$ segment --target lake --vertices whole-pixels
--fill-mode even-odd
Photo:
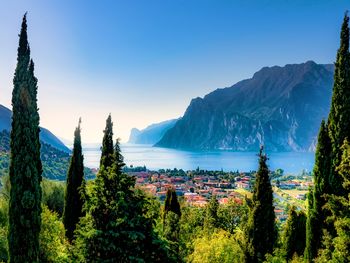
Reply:
[[[150,145],[121,144],[121,148],[125,163],[129,166],[145,166],[151,170],[180,168],[184,170],[192,170],[197,168],[209,170],[240,171],[245,171],[256,170],[258,166],[258,158],[256,152],[241,152],[219,151],[210,151],[206,152],[188,151],[170,149],[154,147]],[[312,170],[314,163],[314,153],[306,152],[285,152],[283,153],[268,153],[268,165],[271,170],[281,168],[287,173],[299,173],[303,170],[308,171]],[[84,165],[91,168],[98,168],[100,156],[100,149],[99,145],[83,145],[84,157]]]

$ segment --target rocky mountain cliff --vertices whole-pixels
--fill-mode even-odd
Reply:
[[[152,145],[158,142],[164,135],[168,130],[174,126],[178,119],[171,119],[173,120],[169,120],[147,126],[146,128],[142,130],[138,130],[137,128],[133,128],[131,131],[128,143],[143,144],[152,144]]]
[[[182,149],[211,150],[258,151],[259,145],[263,144],[268,151],[309,151],[314,150],[319,127],[322,119],[327,118],[330,107],[334,68],[332,64],[322,65],[310,61],[300,64],[293,64],[282,67],[277,66],[261,68],[251,79],[243,80],[228,88],[218,89],[202,98],[193,98],[182,119],[176,122],[175,126],[168,130],[156,146]]]

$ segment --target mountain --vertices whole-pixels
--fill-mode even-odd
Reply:
[[[143,144],[152,144],[152,145],[158,142],[164,135],[167,131],[173,127],[178,120],[179,119],[171,119],[173,120],[169,120],[147,126],[146,128],[142,130],[138,130],[137,128],[133,128],[131,131],[128,143]]]
[[[268,151],[310,151],[315,149],[316,139],[321,120],[327,118],[330,107],[334,66],[329,64],[325,65],[317,64],[312,61],[300,64],[292,64],[282,67],[276,66],[263,68],[254,74],[252,78],[241,81],[230,87],[213,91],[203,98],[196,98],[191,101],[182,119],[177,122],[173,128],[169,129],[156,146],[183,149],[210,150],[258,151],[259,145],[263,144]]]
[[[68,152],[62,151],[42,141],[41,144],[41,151],[40,155],[43,166],[43,177],[50,179],[57,180],[65,180],[68,171],[70,160],[70,155]],[[10,146],[10,133],[6,130],[2,130],[0,133],[0,178],[4,175],[8,174],[9,164],[10,154],[9,156]],[[90,179],[95,177],[95,173],[89,168],[85,167],[84,172],[85,178]]]
[[[54,147],[62,151],[69,153],[70,151],[57,137],[48,130],[44,128],[41,127],[40,138],[41,141]],[[6,130],[9,131],[11,130],[11,120],[12,114],[11,110],[10,110],[2,105],[0,105],[0,131]]]

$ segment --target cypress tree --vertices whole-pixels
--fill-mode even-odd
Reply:
[[[273,194],[269,176],[269,171],[266,163],[267,157],[265,153],[263,153],[263,147],[261,147],[259,154],[259,168],[256,174],[256,181],[254,187],[252,200],[250,206],[249,218],[245,229],[246,243],[246,247],[245,256],[246,262],[263,262],[267,253],[272,253],[277,235],[275,224],[275,218],[273,202]]]
[[[146,215],[148,208],[148,200],[141,190],[135,189],[135,178],[123,173],[122,169],[124,165],[123,158],[120,149],[119,140],[116,141],[116,146],[112,145],[113,153],[110,152],[110,142],[113,142],[113,136],[111,116],[109,116],[106,123],[106,128],[104,131],[101,164],[98,174],[93,186],[89,200],[89,210],[87,215],[82,219],[76,232],[77,234],[76,241],[78,253],[84,253],[84,260],[88,262],[168,262],[167,254],[167,250],[162,247],[162,243],[157,237],[153,230],[153,219]]]
[[[181,210],[180,205],[178,201],[176,191],[172,188],[168,188],[167,191],[164,208],[165,214],[169,212],[170,211],[176,214],[180,217],[181,217]]]
[[[102,145],[101,151],[100,168],[102,167],[106,168],[111,167],[115,160],[115,151],[113,143],[113,125],[110,113],[106,121],[106,126],[104,131],[104,135]]]
[[[40,184],[41,180],[42,168],[40,157],[39,124],[39,117],[37,105],[37,80],[34,75],[34,64],[30,57],[30,50],[27,37],[27,26],[26,15],[24,15],[20,34],[18,51],[17,64],[13,81],[14,87],[12,95],[13,116],[12,117],[10,168],[10,177],[11,187],[9,207],[9,232],[8,237],[10,262],[38,262],[39,250],[39,236],[41,225],[41,189]]]
[[[342,179],[336,169],[340,163],[342,155],[341,147],[346,137],[350,138],[350,65],[349,42],[349,18],[346,12],[342,25],[340,37],[340,47],[338,50],[335,66],[334,79],[333,92],[330,112],[328,120],[329,128],[329,133],[332,145],[332,158],[330,180],[332,194],[343,195],[344,191],[342,184]]]
[[[74,231],[78,222],[79,222],[79,218],[83,216],[83,208],[85,197],[85,187],[83,158],[81,142],[81,127],[80,129],[81,120],[79,119],[78,127],[75,129],[74,136],[73,154],[72,154],[69,168],[66,181],[65,203],[64,205],[63,222],[66,232],[66,236],[71,242],[73,239]]]
[[[310,191],[308,198],[309,202],[307,223],[306,240],[305,258],[308,262],[315,258],[321,246],[323,233],[322,229],[327,226],[324,224],[328,214],[324,209],[322,209],[326,202],[324,194],[329,194],[331,190],[330,180],[329,176],[331,167],[331,161],[330,157],[332,148],[326,123],[323,119],[320,128],[315,156],[315,163],[313,172],[314,180],[314,187]]]
[[[283,235],[283,249],[285,253],[286,259],[288,260],[292,259],[293,255],[296,254],[299,256],[303,255],[305,247],[306,231],[306,216],[303,211],[297,212],[295,207],[293,206],[289,211]]]

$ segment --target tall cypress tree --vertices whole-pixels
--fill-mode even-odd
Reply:
[[[42,168],[40,157],[39,124],[39,117],[37,105],[37,80],[34,76],[34,63],[30,59],[30,50],[27,37],[27,26],[26,15],[24,15],[20,35],[16,70],[13,82],[14,86],[12,97],[13,114],[12,119],[11,142],[10,180],[11,186],[9,209],[9,233],[8,237],[10,262],[38,262],[39,250],[39,236],[41,224],[41,189],[40,184],[41,180]]]
[[[273,202],[273,194],[269,176],[269,171],[266,163],[267,157],[263,150],[262,146],[259,153],[259,168],[256,174],[256,178],[250,210],[246,230],[245,228],[246,246],[245,256],[246,262],[263,262],[267,253],[272,253],[277,235],[275,224],[275,216]]]
[[[173,212],[179,216],[180,218],[181,214],[181,210],[180,205],[178,201],[176,191],[172,188],[168,188],[167,191],[164,208],[165,214],[169,212],[169,211]]]
[[[74,134],[74,138],[73,153],[71,157],[70,164],[67,176],[66,185],[65,200],[63,218],[63,223],[65,227],[66,233],[67,238],[71,241],[73,240],[74,231],[78,222],[79,222],[79,218],[83,216],[83,208],[85,197],[85,189],[84,170],[82,149],[81,142],[81,127],[80,129],[81,120],[79,119],[78,127],[75,130]]]
[[[338,195],[344,195],[344,190],[342,184],[342,179],[336,169],[340,163],[342,155],[341,147],[345,138],[350,138],[350,65],[349,42],[349,18],[346,12],[342,25],[340,37],[340,47],[338,50],[335,66],[333,91],[331,108],[328,120],[329,128],[329,133],[332,145],[332,158],[330,180],[332,193]]]
[[[169,262],[167,258],[167,251],[161,245],[161,241],[158,239],[153,231],[153,219],[146,216],[148,206],[148,201],[142,192],[135,188],[135,178],[123,173],[122,168],[124,164],[120,149],[118,139],[114,147],[112,156],[106,147],[102,152],[102,163],[97,177],[94,183],[90,198],[89,214],[82,220],[77,231],[77,237],[76,242],[79,252],[83,252],[86,262]],[[107,120],[106,127],[104,131],[103,147],[107,146],[113,139],[112,123],[109,115]],[[110,161],[111,165],[106,165],[106,160]]]
[[[328,132],[327,125],[323,119],[319,133],[317,147],[315,155],[315,163],[313,172],[314,180],[314,187],[310,191],[308,199],[309,199],[308,214],[306,226],[307,226],[306,239],[305,260],[310,261],[317,256],[317,251],[321,247],[323,232],[322,230],[325,226],[325,221],[328,214],[326,210],[322,209],[326,202],[324,194],[329,194],[331,190],[330,179],[331,160],[330,157],[332,149],[331,143]]]
[[[106,121],[106,126],[104,132],[101,151],[100,168],[103,166],[105,168],[111,167],[115,160],[115,151],[113,139],[113,125],[110,113]]]

